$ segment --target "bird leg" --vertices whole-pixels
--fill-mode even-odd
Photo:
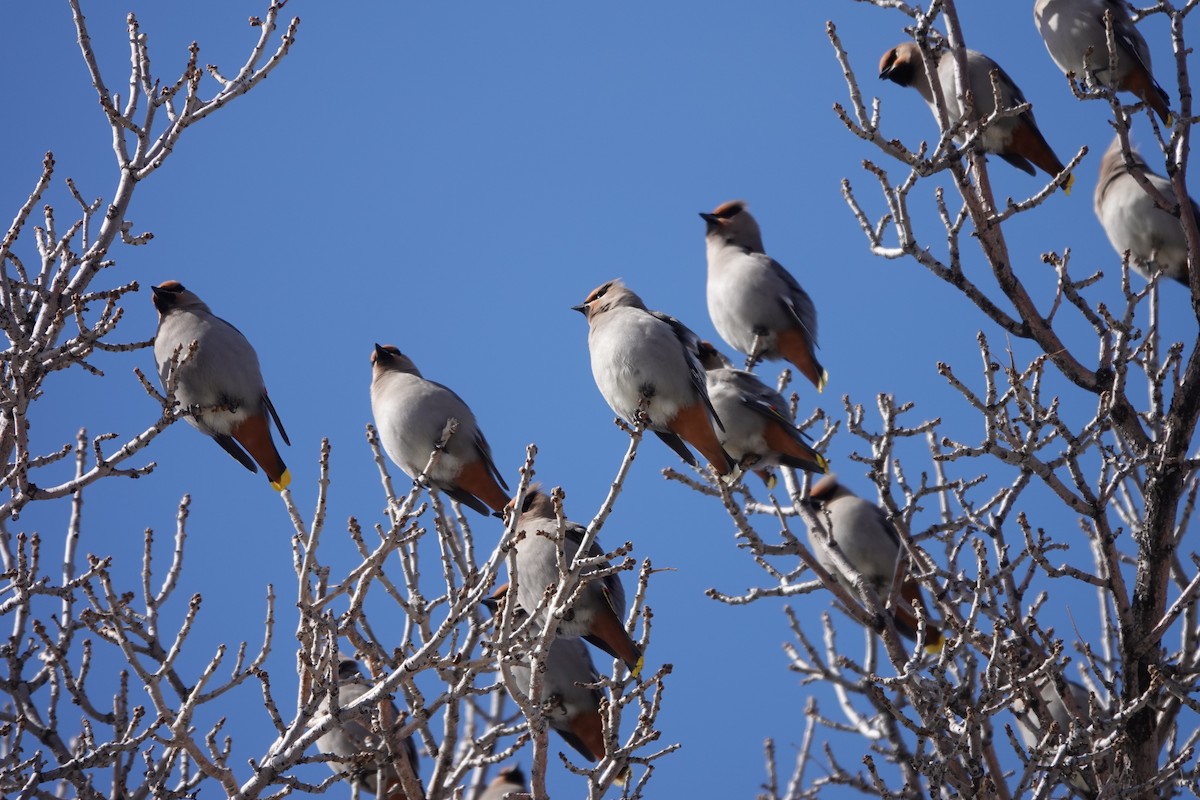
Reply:
[[[635,412],[633,422],[644,427],[649,427],[652,422],[648,413],[648,409],[652,399],[655,394],[655,390],[653,386],[649,384],[644,384],[641,388],[641,399]]]
[[[745,366],[745,370],[752,371],[762,357],[767,348],[765,344],[765,331],[755,330],[755,336],[750,354],[748,355]]]
[[[447,420],[440,437],[434,445],[434,453],[439,453],[444,451],[449,444],[451,439],[458,429],[458,420],[450,416]]]
[[[543,713],[549,714],[552,713],[557,713],[560,715],[566,715],[566,707],[562,695],[558,693],[554,693],[543,701]]]
[[[186,407],[186,413],[198,419],[202,418],[206,414],[216,414],[224,412],[231,413],[236,413],[241,406],[237,403],[232,401],[228,398],[223,398],[221,402],[208,406],[204,406],[200,404],[193,404]]]

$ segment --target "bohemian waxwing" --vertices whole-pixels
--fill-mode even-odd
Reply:
[[[412,361],[395,347],[376,344],[372,355],[373,377],[371,388],[372,411],[383,447],[392,461],[414,480],[424,470],[448,420],[453,417],[459,424],[428,478],[436,488],[484,515],[489,514],[489,506],[498,518],[508,502],[507,486],[494,464],[489,446],[468,406],[458,395],[443,385],[424,379]]]
[[[995,154],[1019,169],[1034,176],[1036,166],[1054,178],[1059,176],[1065,168],[1037,127],[1032,110],[1027,110],[1015,116],[1002,117],[992,121],[979,139],[983,151]],[[966,49],[965,54],[969,85],[977,118],[983,121],[996,111],[995,97],[990,76],[995,73],[998,82],[1003,109],[1009,109],[1027,102],[1020,89],[996,62],[979,52]],[[916,89],[929,105],[936,118],[937,111],[921,51],[916,42],[908,41],[900,44],[887,51],[881,60],[879,75],[900,85]],[[949,125],[956,126],[963,117],[963,105],[958,96],[953,53],[943,49],[937,56],[937,73],[945,103]],[[1075,176],[1067,175],[1060,184],[1068,195]]]
[[[548,722],[572,748],[591,761],[598,761],[605,752],[602,717],[599,711],[604,695],[600,689],[580,684],[595,684],[600,679],[586,645],[580,638],[558,636],[551,643],[545,659],[542,692],[542,706]],[[511,664],[511,674],[518,687],[527,694],[530,690],[532,674],[528,662],[524,661]],[[508,583],[497,588],[491,597],[482,604],[498,616],[507,599]],[[514,611],[514,623],[519,624],[528,617],[519,604]]]
[[[501,770],[489,784],[477,800],[503,800],[510,793],[527,792],[526,778],[522,769],[517,765],[512,765]]]
[[[170,280],[152,288],[154,305],[159,317],[154,343],[154,353],[160,379],[165,384],[177,358],[175,397],[186,412],[188,422],[210,437],[252,473],[261,466],[274,489],[281,491],[289,485],[291,477],[271,437],[268,416],[272,419],[285,444],[290,444],[276,411],[268,396],[255,351],[244,335],[232,325],[213,314],[207,305],[177,281]],[[197,342],[197,350],[189,358],[188,351],[193,342]]]
[[[1119,254],[1130,253],[1130,266],[1147,278],[1160,269],[1166,276],[1188,285],[1188,246],[1179,216],[1175,213],[1159,208],[1154,199],[1141,188],[1127,166],[1117,136],[1102,157],[1094,201],[1095,211],[1113,246]],[[1149,171],[1145,160],[1135,151],[1131,151],[1133,163],[1143,171],[1148,182],[1170,201],[1175,201],[1175,193],[1170,181]],[[1200,222],[1200,208],[1193,199],[1187,198],[1196,219]]]
[[[352,779],[357,780],[383,800],[423,800],[423,787],[421,795],[410,797],[404,792],[401,779],[393,762],[395,754],[389,754],[387,742],[372,725],[372,712],[368,709],[363,709],[353,716],[345,716],[340,723],[317,739],[317,747],[320,752],[337,758],[326,762],[335,773],[345,773]],[[340,655],[337,671],[339,703],[341,707],[348,706],[371,689],[371,683],[363,674],[357,661],[348,656]],[[390,700],[379,704],[379,722],[385,728],[396,725],[399,719],[399,712]],[[411,769],[420,783],[417,772],[418,756],[414,740],[409,735],[402,744]],[[331,697],[327,696],[320,706],[320,714],[331,713]],[[380,777],[383,783],[383,792],[379,792]]]
[[[605,751],[600,703],[604,696],[601,690],[583,685],[596,683],[600,679],[587,647],[581,639],[572,637],[559,637],[554,640],[547,655],[543,691],[543,704],[550,724],[572,748],[591,761],[597,761],[604,755]],[[531,675],[527,664],[515,664],[512,669],[514,677],[525,692],[529,690]]]
[[[725,357],[709,342],[700,342],[699,358],[706,371],[706,381],[710,398],[725,427],[719,435],[722,446],[744,469],[753,467],[769,488],[774,486],[775,479],[771,468],[780,465],[823,474],[828,468],[826,460],[805,441],[805,435],[792,424],[787,403],[780,394],[766,385],[751,372],[733,368]]]
[[[1045,679],[1038,688],[1038,692],[1052,721],[1056,724],[1058,738],[1066,737],[1072,724],[1090,726],[1089,701],[1090,694],[1085,687],[1074,681],[1065,681],[1075,707],[1081,717],[1077,718],[1069,711],[1053,679]],[[1016,697],[1011,705],[1016,718],[1017,729],[1025,746],[1035,751],[1049,732],[1049,724],[1041,721],[1037,709],[1027,704],[1024,699]],[[1070,778],[1071,785],[1086,798],[1096,797],[1097,790],[1092,778],[1081,771],[1073,771]],[[1052,738],[1049,753],[1055,753],[1057,745]]]
[[[550,537],[558,535],[559,524],[551,497],[535,484],[527,489],[516,526],[515,554],[519,605],[528,613],[532,613],[544,596],[548,587],[559,583],[558,546]],[[564,615],[558,629],[558,635],[564,637],[581,637],[625,663],[633,677],[637,677],[643,665],[642,651],[623,626],[626,604],[623,586],[618,575],[613,574],[587,583],[578,600]],[[564,556],[568,564],[574,559],[586,530],[582,525],[566,520],[564,528]],[[588,551],[589,556],[603,556],[604,550],[595,540]]]
[[[1089,74],[1097,82],[1133,93],[1153,109],[1165,124],[1171,125],[1169,97],[1152,76],[1150,50],[1134,24],[1123,0],[1036,0],[1034,7],[1035,23],[1053,60],[1064,73]],[[1110,79],[1110,60],[1105,19],[1105,12],[1111,13],[1116,54],[1115,71]]]
[[[734,471],[734,461],[722,450],[715,428],[721,425],[708,398],[703,371],[694,353],[700,339],[673,316],[647,310],[643,300],[618,280],[611,280],[591,292],[583,304],[572,307],[586,316],[590,326],[588,340],[593,376],[602,395],[611,408],[627,421],[633,422],[642,402],[646,402],[647,427],[691,465],[697,464],[684,442],[696,448],[721,476]]]
[[[854,587],[851,578],[840,571],[831,556],[826,540],[831,538],[844,557],[869,583],[881,602],[887,603],[900,552],[900,539],[886,515],[879,507],[860,498],[839,483],[836,475],[830,474],[816,483],[804,503],[816,517],[823,531],[809,529],[809,540],[815,556],[824,568],[853,593]],[[917,619],[910,607],[901,605],[891,610],[897,631],[904,637],[915,641],[918,633]],[[906,577],[901,584],[900,596],[909,606],[925,608],[917,581]],[[926,612],[926,648],[930,653],[940,650],[943,639],[941,632],[930,622]]]
[[[700,213],[706,224],[707,282],[707,305],[713,324],[723,339],[733,348],[752,357],[773,360],[784,359],[790,362],[822,392],[828,374],[816,358],[817,336],[817,314],[812,300],[791,274],[765,252],[759,226],[742,201],[730,201],[720,205],[711,213]]]

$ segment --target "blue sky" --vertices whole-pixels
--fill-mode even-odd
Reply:
[[[138,189],[128,217],[156,238],[145,248],[117,247],[100,287],[137,279],[143,290],[127,302],[121,340],[148,339],[156,327],[148,287],[174,277],[196,292],[252,340],[293,445],[284,451],[299,506],[311,513],[321,437],[333,443],[333,483],[324,558],[345,571],[354,565],[345,519],[379,520],[384,498],[365,438],[372,343],[396,343],[431,378],[452,387],[472,406],[511,486],[528,442],[539,444],[538,479],[566,488],[568,513],[587,520],[600,503],[627,444],[590,377],[584,320],[569,309],[597,285],[619,275],[653,307],[678,316],[707,339],[716,336],[705,310],[703,222],[696,215],[734,197],[749,200],[770,252],[797,276],[819,308],[821,359],[831,376],[823,396],[799,385],[802,412],[817,406],[843,420],[842,395],[865,405],[872,426],[879,392],[917,402],[915,418],[942,417],[950,435],[978,440],[982,428],[934,368],[942,360],[979,386],[978,330],[1000,351],[1004,337],[962,298],[911,262],[874,259],[839,193],[840,180],[849,177],[870,213],[884,208],[860,161],[883,156],[845,131],[830,108],[848,96],[823,28],[833,19],[867,96],[881,97],[885,134],[914,145],[937,129],[919,96],[875,77],[881,53],[904,38],[905,17],[854,3],[623,3],[597,8],[555,4],[315,3],[293,0],[286,11],[303,18],[293,53],[257,90],[188,131],[167,165]],[[634,556],[668,568],[650,587],[656,623],[647,665],[675,664],[661,721],[664,742],[682,742],[681,752],[660,762],[652,796],[752,797],[763,779],[762,739],[774,736],[785,764],[802,736],[802,709],[810,691],[831,715],[832,697],[796,682],[780,646],[789,637],[780,603],[730,609],[703,597],[706,587],[737,594],[765,579],[736,545],[720,504],[661,479],[661,468],[682,466],[668,449],[648,439],[603,539],[635,542]],[[205,605],[192,642],[198,660],[223,640],[259,640],[266,582],[274,582],[284,616],[272,664],[285,687],[292,662],[290,526],[277,495],[195,431],[181,423],[162,436],[149,454],[159,468],[138,482],[109,480],[87,495],[85,550],[139,564],[143,529],[155,528],[164,547],[181,495],[192,494],[188,563],[179,597],[202,592]],[[0,208],[12,215],[34,185],[44,151],[53,149],[59,170],[48,199],[66,219],[72,207],[62,179],[72,176],[85,197],[111,196],[117,174],[108,132],[79,54],[67,4],[42,2],[0,7],[0,72],[7,108]],[[1004,4],[961,4],[967,43],[998,60],[1032,100],[1042,131],[1065,163],[1082,144],[1090,148],[1071,197],[1058,196],[1006,227],[1017,268],[1047,299],[1053,276],[1039,254],[1071,247],[1075,274],[1106,270],[1093,295],[1119,302],[1118,262],[1090,208],[1096,165],[1111,136],[1106,105],[1077,103],[1041,43],[1028,10]],[[175,76],[193,38],[201,44],[201,61],[232,69],[257,35],[244,20],[263,11],[257,2],[86,4],[85,11],[110,87],[126,83],[125,10],[136,10],[162,77]],[[107,377],[55,374],[33,415],[35,442],[49,451],[80,429],[133,435],[158,417],[131,370],[153,371],[152,353],[98,356]],[[11,527],[61,541],[69,509],[66,504],[33,510]],[[1092,595],[1067,593],[1054,607],[1060,632],[1096,624]],[[871,494],[862,466],[847,457],[860,445],[843,432],[826,454],[852,489]],[[990,177],[999,196],[1025,197],[1043,184],[993,158]],[[1163,312],[1170,341],[1187,336],[1187,294],[1164,285]],[[931,205],[941,175],[919,188],[921,233],[934,248],[945,247]],[[1167,65],[1167,27],[1157,18],[1141,26],[1160,64]],[[830,599],[819,593],[795,601],[801,618],[813,623]],[[843,763],[856,764],[865,742],[846,737],[833,742]],[[575,778],[552,765],[556,796],[570,796]],[[493,542],[500,524],[473,520],[479,542]],[[1019,365],[1036,355],[1024,342],[1012,342]],[[985,274],[978,251],[967,253],[969,274]],[[1046,517],[1045,523],[1078,533],[1071,518]],[[861,636],[846,625],[841,641],[861,650]],[[266,735],[265,719],[246,722],[249,736]],[[911,470],[927,468],[918,448],[906,457]],[[1147,147],[1152,141],[1143,118],[1134,134]],[[33,261],[28,234],[17,251]]]

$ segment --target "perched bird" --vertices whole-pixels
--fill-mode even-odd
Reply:
[[[593,376],[604,399],[617,414],[632,423],[644,401],[648,428],[693,467],[697,463],[684,442],[696,448],[721,476],[733,472],[735,463],[721,447],[715,428],[722,425],[708,398],[704,375],[695,353],[699,338],[678,320],[660,312],[648,311],[642,299],[616,278],[593,290],[582,304],[572,308],[584,314],[590,324],[588,340]]]
[[[528,791],[526,780],[523,770],[517,765],[512,765],[501,770],[498,774],[489,784],[477,800],[503,800],[510,793]]]
[[[1072,724],[1087,726],[1091,724],[1089,713],[1089,693],[1085,687],[1074,681],[1065,681],[1075,707],[1082,716],[1078,719],[1070,713],[1054,681],[1046,678],[1038,687],[1038,692],[1052,721],[1057,725],[1060,738],[1066,736]],[[1049,723],[1041,721],[1037,709],[1026,704],[1024,699],[1016,697],[1011,705],[1016,718],[1018,731],[1025,746],[1031,750],[1036,750],[1049,731]],[[1098,791],[1092,778],[1080,771],[1074,771],[1070,778],[1071,785],[1085,797],[1095,797]]]
[[[774,486],[775,478],[771,468],[780,465],[823,474],[828,468],[826,460],[805,441],[805,435],[791,423],[787,402],[780,394],[766,385],[751,372],[732,368],[727,359],[709,342],[701,342],[699,349],[700,360],[706,371],[706,381],[710,398],[725,427],[719,435],[722,446],[744,468],[753,468],[769,488]]]
[[[549,587],[559,582],[558,545],[549,537],[558,535],[559,525],[551,497],[535,485],[526,490],[516,528],[515,557],[519,605],[528,613],[533,613]],[[623,626],[626,607],[625,593],[619,576],[612,574],[587,583],[575,604],[565,612],[558,628],[559,636],[580,637],[624,662],[634,677],[638,676],[643,664],[642,651]],[[584,527],[569,520],[565,522],[563,549],[567,563],[574,559],[586,531]],[[603,556],[604,550],[595,540],[588,551],[588,556]]]
[[[214,314],[206,304],[177,281],[170,280],[152,288],[153,302],[159,317],[154,343],[154,353],[160,379],[165,387],[173,366],[177,380],[175,395],[181,407],[188,412],[187,421],[214,440],[248,470],[257,472],[260,465],[275,490],[281,491],[289,485],[291,476],[271,437],[268,414],[286,445],[290,443],[265,387],[256,352],[243,334],[232,325]],[[197,350],[189,358],[188,351],[193,341],[197,343]]]
[[[545,669],[542,688],[542,706],[548,722],[572,748],[591,761],[598,761],[606,752],[603,734],[603,721],[599,711],[604,695],[599,689],[582,684],[596,684],[600,678],[584,642],[579,638],[559,636],[552,641],[545,659]],[[516,662],[511,665],[511,676],[524,693],[530,692],[532,674],[528,662]],[[491,597],[482,603],[494,613],[499,613],[500,605],[505,601],[509,586],[505,584],[499,587]],[[515,611],[517,623],[527,617],[526,612],[518,605]]]
[[[706,224],[707,281],[707,303],[710,316],[719,334],[732,347],[756,360],[760,358],[770,360],[787,359],[821,391],[827,382],[827,373],[816,358],[817,336],[817,314],[812,300],[791,274],[765,252],[759,225],[741,200],[720,204],[712,213],[700,213]]]
[[[805,504],[823,526],[823,533],[809,527],[809,540],[815,555],[823,567],[853,593],[854,587],[851,578],[840,571],[831,556],[825,539],[832,539],[845,559],[865,578],[882,602],[887,602],[900,553],[900,538],[885,513],[877,506],[857,496],[840,484],[836,475],[830,474],[813,485]],[[915,641],[918,633],[918,621],[910,607],[901,605],[891,610],[897,631],[904,637]],[[900,596],[910,606],[925,608],[917,581],[906,577],[901,584]],[[943,640],[941,632],[929,622],[926,614],[926,648],[930,653],[940,650]]]
[[[395,347],[376,344],[372,355],[373,377],[371,388],[372,409],[383,448],[394,463],[415,481],[425,468],[450,417],[458,421],[458,427],[427,478],[435,487],[482,514],[489,515],[489,506],[498,518],[508,502],[507,486],[493,462],[490,448],[471,411],[459,396],[443,385],[424,379],[412,361]]]
[[[990,123],[978,140],[984,152],[995,154],[1014,166],[1032,175],[1036,174],[1034,165],[1055,178],[1063,172],[1064,167],[1038,128],[1031,109],[1017,115],[998,118]],[[966,49],[965,56],[970,90],[973,96],[974,110],[979,120],[985,120],[997,110],[990,75],[996,74],[1003,111],[1027,102],[1020,89],[996,62],[979,52]],[[916,89],[929,105],[936,118],[937,110],[921,50],[914,41],[899,44],[886,52],[880,63],[880,76],[900,85]],[[958,96],[953,53],[943,49],[937,56],[937,73],[950,127],[957,126],[964,115],[964,105]],[[1069,195],[1074,175],[1067,175],[1060,184]]]
[[[1171,125],[1169,97],[1153,77],[1149,48],[1134,24],[1123,0],[1037,0],[1034,4],[1034,21],[1052,59],[1064,73],[1088,74],[1097,82],[1130,92],[1150,106],[1165,124]],[[1111,63],[1105,19],[1105,12],[1111,13],[1116,56],[1115,71],[1110,75]]]
[[[587,647],[581,639],[570,637],[558,637],[552,643],[547,654],[542,699],[549,723],[572,748],[591,761],[598,761],[605,753],[602,718],[600,714],[600,704],[604,694],[598,689],[585,686],[599,681],[599,675],[593,663]],[[513,676],[525,691],[529,690],[531,674],[527,664],[517,664],[512,667]]]
[[[1119,254],[1130,253],[1130,265],[1140,274],[1148,278],[1159,269],[1168,277],[1187,285],[1189,280],[1187,243],[1177,209],[1174,213],[1158,207],[1154,199],[1139,185],[1127,166],[1117,136],[1102,157],[1094,201],[1095,211],[1113,246]],[[1143,171],[1147,181],[1169,200],[1177,200],[1172,182],[1149,171],[1146,161],[1135,151],[1131,151],[1132,162]],[[1200,206],[1189,197],[1194,216],[1200,222]]]
[[[367,787],[371,792],[388,800],[423,800],[423,794],[411,797],[404,792],[399,774],[391,760],[396,756],[389,753],[386,741],[372,729],[371,710],[363,709],[358,714],[346,717],[317,740],[317,749],[324,754],[338,757],[327,762],[334,773],[345,773]],[[371,689],[371,683],[364,676],[357,661],[348,656],[340,655],[337,672],[339,704],[343,707],[351,704]],[[396,724],[400,714],[393,703],[386,701],[387,712],[381,703],[381,723],[385,728]],[[403,742],[404,750],[413,774],[417,775],[418,754],[413,740],[410,735]],[[331,697],[327,696],[320,706],[320,714],[332,713]],[[364,765],[365,755],[374,755],[374,766]]]

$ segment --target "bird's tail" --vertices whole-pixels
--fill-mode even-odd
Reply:
[[[268,419],[264,414],[255,414],[244,419],[232,430],[232,436],[264,471],[274,489],[279,492],[288,487],[291,480],[290,474],[272,439],[269,428]]]

